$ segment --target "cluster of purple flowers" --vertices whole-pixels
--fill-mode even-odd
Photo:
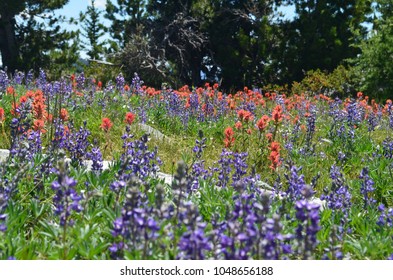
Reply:
[[[8,86],[10,81],[9,80],[8,76],[6,72],[2,70],[0,70],[0,93],[5,93],[6,90]]]
[[[148,140],[148,135],[146,134],[142,136],[139,140],[132,141],[133,135],[129,133],[129,127],[126,132],[122,137],[123,141],[123,147],[124,151],[121,156],[121,160],[122,166],[119,172],[120,179],[125,181],[129,180],[132,176],[136,176],[141,179],[144,180],[148,178],[148,176],[155,176],[157,171],[159,171],[159,167],[162,163],[160,159],[157,155],[157,147],[152,151],[150,151],[147,144]]]
[[[374,191],[374,182],[369,175],[369,171],[367,167],[366,167],[362,169],[362,170],[359,177],[362,181],[361,182],[361,186],[360,191],[363,196],[364,200],[364,205],[366,209],[368,206],[372,206],[376,201],[373,199],[371,195]]]
[[[326,201],[329,209],[340,211],[347,213],[352,205],[351,201],[352,197],[349,191],[349,187],[345,183],[344,179],[339,167],[333,164],[330,170],[330,177],[332,182],[330,190],[325,190],[325,194],[321,196],[321,199]]]
[[[302,169],[302,167],[297,167],[293,165],[293,166],[290,167],[290,174],[285,174],[288,183],[288,187],[286,192],[286,196],[292,198],[296,200],[302,198],[303,196],[302,192],[306,187],[306,185],[303,174],[299,174]]]
[[[134,73],[134,76],[131,83],[131,92],[134,94],[140,94],[141,89],[144,82],[141,80],[137,73]]]
[[[380,227],[385,227],[383,226],[392,227],[393,225],[393,208],[388,208],[387,210],[384,204],[380,204],[378,207],[378,211],[380,212],[380,216],[379,217],[377,223]]]
[[[53,201],[55,208],[55,214],[60,217],[60,226],[65,227],[69,225],[73,225],[73,220],[69,218],[73,212],[81,212],[83,209],[81,205],[82,196],[77,193],[74,187],[76,186],[77,182],[73,178],[68,176],[66,170],[66,166],[64,162],[60,162],[59,168],[57,176],[57,180],[53,181],[51,187],[55,192],[55,196],[53,197]]]
[[[295,206],[296,212],[296,217],[299,222],[298,226],[296,230],[296,239],[303,245],[298,247],[299,251],[299,255],[303,255],[303,258],[306,259],[310,258],[314,249],[318,243],[316,234],[320,231],[319,219],[319,205],[314,203],[307,200],[301,200],[296,202]]]
[[[11,190],[9,183],[9,181],[0,177],[0,232],[2,232],[6,231],[7,227],[6,226],[6,222],[7,214],[5,214],[5,211],[8,205],[8,201],[10,196]],[[3,175],[3,166],[0,166],[0,173],[2,177]]]
[[[151,255],[151,248],[150,244],[158,237],[159,224],[152,214],[154,209],[148,205],[146,195],[139,190],[143,182],[136,177],[132,177],[127,183],[127,192],[125,201],[121,211],[121,216],[114,221],[113,225],[112,236],[116,240],[109,248],[112,258],[117,259],[123,258],[126,253],[142,252],[141,258],[145,258]]]
[[[64,143],[64,147],[69,151],[72,163],[75,164],[81,165],[83,164],[83,160],[86,159],[88,148],[90,145],[88,138],[91,133],[90,132],[86,127],[86,122],[84,122],[84,126],[79,128],[77,131],[72,128],[71,129],[71,134],[70,132],[68,136],[67,134],[66,142]]]
[[[223,149],[219,159],[217,163],[218,163],[218,168],[214,171],[218,172],[218,180],[217,185],[224,188],[228,186],[231,181],[231,185],[235,187],[239,185],[244,186],[248,182],[247,171],[248,166],[247,159],[248,153],[240,153],[234,152],[224,149]]]
[[[193,149],[194,157],[193,162],[191,168],[192,168],[191,173],[193,180],[192,190],[194,190],[198,189],[199,185],[199,180],[200,178],[207,179],[208,175],[208,171],[205,169],[204,162],[202,159],[203,150],[206,148],[206,143],[207,139],[203,137],[203,133],[200,131],[199,139],[196,140],[196,144]]]
[[[123,75],[121,74],[123,73],[119,73],[119,74],[116,78],[116,89],[121,92],[124,92],[125,80]]]
[[[212,250],[212,244],[210,238],[206,236],[205,232],[206,224],[201,217],[197,208],[192,202],[183,202],[181,211],[179,214],[179,222],[186,226],[186,231],[182,235],[179,240],[178,245],[179,253],[177,257],[179,259],[186,259],[201,260],[205,259],[205,252]]]
[[[99,147],[95,146],[91,149],[91,152],[88,152],[86,155],[88,159],[92,160],[92,165],[91,170],[98,173],[103,170],[103,159],[101,151]]]

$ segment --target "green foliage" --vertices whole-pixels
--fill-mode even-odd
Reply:
[[[319,70],[320,69],[307,71],[305,78],[300,82],[294,82],[292,85],[291,92],[299,94],[303,93],[318,94],[322,93],[326,95],[331,96],[331,95],[344,97],[354,92],[353,85],[352,77],[352,73],[351,69],[346,68],[341,65],[334,70],[334,71],[330,73]]]
[[[137,0],[117,0],[115,5],[111,0],[107,0],[105,18],[111,22],[111,26],[109,28],[109,32],[112,38],[110,42],[110,51],[116,52],[124,48],[128,40],[129,36],[135,33],[136,30],[139,25],[143,25],[146,18],[145,7],[145,1]]]
[[[352,61],[354,65],[354,73],[359,89],[363,91],[369,95],[381,99],[393,97],[393,67],[391,61],[393,57],[393,22],[392,5],[391,1],[376,1],[378,5],[376,7],[376,12],[380,13],[379,17],[375,19],[373,29],[368,39],[359,44],[362,54]]]
[[[331,72],[344,60],[350,58],[354,58],[361,51],[354,44],[365,37],[366,33],[366,28],[362,25],[367,19],[367,15],[371,12],[370,1],[363,0],[359,1],[351,0],[352,1],[330,0],[308,1],[287,1],[295,5],[296,11],[295,19],[291,22],[284,23],[283,29],[284,35],[282,43],[281,41],[283,55],[281,55],[284,73],[283,78],[286,82],[298,81],[302,79],[307,71],[318,69]]]

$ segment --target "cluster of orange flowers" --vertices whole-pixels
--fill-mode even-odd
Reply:
[[[271,163],[270,167],[272,170],[276,170],[277,167],[281,164],[280,157],[280,144],[277,142],[271,142],[270,146],[269,148],[271,152],[270,151],[269,159]]]
[[[224,140],[224,144],[226,148],[230,148],[234,143],[235,142],[234,133],[233,129],[231,127],[227,127],[224,132],[224,136],[225,136]]]

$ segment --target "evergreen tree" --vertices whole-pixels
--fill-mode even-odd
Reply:
[[[87,50],[87,54],[90,59],[101,59],[102,55],[104,51],[104,42],[100,41],[100,38],[105,34],[106,28],[100,21],[100,16],[102,13],[95,5],[95,0],[92,0],[90,5],[85,13],[80,13],[80,20],[82,23],[82,36],[86,38],[87,42],[82,42],[82,49]]]
[[[111,0],[107,0],[105,18],[107,18],[111,23],[109,30],[112,40],[110,40],[110,50],[116,52],[124,48],[131,35],[136,33],[139,25],[143,26],[146,19],[145,6],[146,1],[142,0],[117,0],[115,5]]]
[[[274,81],[276,73],[273,70],[274,63],[272,54],[277,46],[277,37],[278,31],[275,23],[273,19],[275,15],[274,8],[281,1],[267,0],[240,0],[234,1],[222,0],[213,2],[214,15],[209,28],[209,39],[214,60],[217,66],[215,76],[222,79],[222,84],[224,88],[262,85]]]
[[[355,57],[359,54],[360,49],[356,47],[356,43],[364,39],[366,35],[366,29],[362,24],[367,21],[367,15],[371,12],[370,1],[364,0],[350,0],[346,1],[336,0],[301,0],[297,1],[287,1],[295,6],[296,10],[296,16],[293,22],[284,24],[283,30],[286,32],[283,37],[282,49],[283,53],[282,58],[286,69],[285,78],[286,81],[300,81],[308,70],[317,69],[332,71],[346,59]]]
[[[72,39],[77,37],[75,33],[62,30],[59,24],[66,19],[55,15],[54,11],[63,7],[69,0],[44,0],[40,1],[36,0],[2,0],[0,3],[0,47],[3,64],[11,72],[17,69],[22,70],[32,69],[37,71],[40,68],[48,68],[66,60],[69,65],[76,61],[78,57],[77,52],[68,53]],[[49,54],[55,51],[59,54],[52,59]]]
[[[385,98],[393,98],[393,66],[392,62],[393,56],[393,2],[389,0],[377,0],[375,4],[373,28],[368,39],[360,43],[361,54],[350,62],[353,62],[355,79],[359,86],[359,90],[365,91],[368,95],[382,99]]]

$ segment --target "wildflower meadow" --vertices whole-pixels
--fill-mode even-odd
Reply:
[[[213,259],[217,260],[276,259],[304,260],[309,259],[393,259],[393,105],[391,100],[375,101],[362,93],[344,98],[314,93],[288,95],[254,88],[245,88],[236,92],[221,92],[218,84],[206,84],[202,87],[184,86],[177,90],[164,85],[161,89],[150,88],[136,75],[129,82],[120,74],[105,84],[81,73],[50,81],[42,70],[36,79],[31,73],[24,74],[17,72],[11,76],[0,72],[0,259],[59,259],[66,260],[129,259],[140,260]]]

